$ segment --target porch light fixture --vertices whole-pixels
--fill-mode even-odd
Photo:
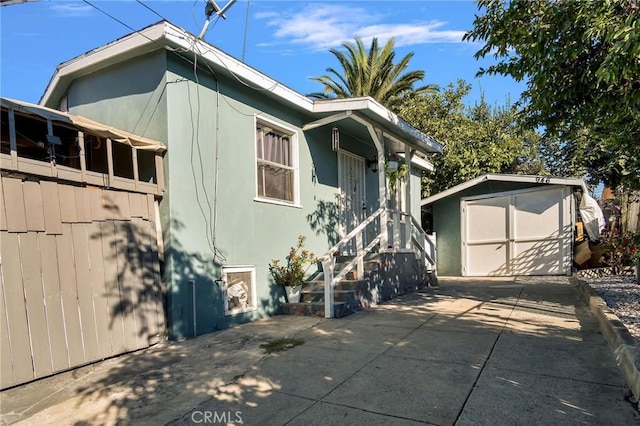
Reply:
[[[374,155],[372,158],[367,160],[367,167],[370,167],[372,172],[375,173],[378,171],[378,163],[377,156]]]
[[[332,130],[332,150],[337,152],[340,148],[340,135],[339,130],[337,127],[333,127]]]

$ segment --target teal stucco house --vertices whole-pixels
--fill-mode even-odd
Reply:
[[[160,205],[162,268],[169,336],[175,338],[194,336],[280,312],[283,292],[273,284],[267,267],[272,258],[284,259],[299,235],[307,236],[307,247],[319,256],[326,300],[333,300],[335,288],[342,278],[360,276],[370,256],[388,254],[384,268],[398,268],[395,274],[380,275],[379,280],[392,288],[390,298],[402,275],[401,263],[414,263],[423,269],[435,264],[428,239],[419,225],[420,175],[430,167],[427,155],[443,151],[437,142],[413,128],[371,98],[340,99],[312,101],[173,24],[162,21],[58,65],[39,104],[87,117],[166,144],[164,159],[165,188]],[[399,161],[399,169],[409,170],[407,178],[390,190],[384,171],[389,159]],[[324,316],[333,317],[335,305],[327,303]],[[424,279],[417,272],[410,279]]]

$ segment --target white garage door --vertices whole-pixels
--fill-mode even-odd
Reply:
[[[570,192],[568,187],[556,187],[551,189],[534,189],[477,197],[464,198],[461,203],[462,213],[462,271],[464,276],[557,275],[570,274],[571,262],[570,251],[572,235],[570,200]]]

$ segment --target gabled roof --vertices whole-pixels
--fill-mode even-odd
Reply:
[[[577,178],[563,178],[543,176],[529,175],[492,174],[485,174],[453,187],[427,198],[421,200],[421,206],[427,205],[448,197],[472,187],[487,181],[515,182],[548,185],[580,186],[586,191],[586,185],[583,179]]]
[[[81,116],[66,113],[46,107],[22,101],[2,97],[0,100],[1,107],[30,115],[34,115],[55,122],[67,124],[86,131],[101,137],[108,138],[114,141],[136,147],[138,149],[147,150],[161,153],[166,151],[166,147],[163,143],[130,133],[89,119]]]
[[[358,98],[323,100],[313,101],[213,46],[165,20],[157,23],[76,57],[59,65],[51,79],[40,101],[41,105],[55,108],[68,89],[73,80],[113,65],[159,49],[164,49],[182,55],[188,52],[187,59],[195,53],[199,56],[199,61],[205,61],[217,72],[225,73],[264,93],[289,106],[319,118],[341,112],[352,112],[360,114],[373,122],[382,129],[401,137],[413,147],[425,153],[442,153],[442,146],[432,138],[420,132],[383,106],[371,98]]]

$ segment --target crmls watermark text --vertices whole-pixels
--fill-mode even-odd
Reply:
[[[242,412],[238,411],[224,411],[220,412],[216,411],[194,411],[191,415],[191,419],[193,423],[200,424],[243,424],[242,416]]]

